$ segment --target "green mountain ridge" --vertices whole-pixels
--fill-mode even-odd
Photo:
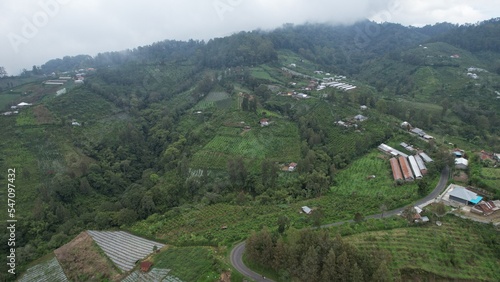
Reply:
[[[222,248],[244,239],[263,226],[274,227],[279,216],[286,215],[295,229],[305,228],[315,224],[313,219],[296,213],[305,204],[323,211],[323,223],[352,219],[355,213],[376,214],[382,202],[390,209],[411,204],[432,186],[441,170],[450,160],[447,154],[450,142],[467,150],[500,152],[500,94],[500,78],[496,68],[500,58],[494,38],[480,40],[487,47],[473,48],[449,39],[459,31],[468,40],[500,30],[497,20],[472,26],[450,26],[445,24],[421,28],[410,28],[395,24],[377,24],[366,21],[351,26],[307,25],[283,27],[269,32],[244,32],[206,42],[165,41],[127,51],[103,53],[93,57],[85,55],[52,60],[32,72],[27,71],[19,78],[0,78],[0,113],[21,102],[34,103],[31,107],[21,108],[18,115],[0,116],[0,125],[8,132],[0,142],[0,169],[16,168],[17,204],[17,255],[19,270],[25,270],[29,262],[49,253],[86,229],[124,229],[177,246],[206,246]],[[396,145],[404,140],[429,152],[436,160],[426,187],[417,183],[394,185],[388,164],[375,149],[381,143]],[[54,87],[41,84],[48,78],[35,72],[73,76],[78,69],[85,69],[85,84]],[[347,76],[340,81],[357,86],[355,90],[343,91],[332,88],[316,91],[316,84],[336,75]],[[436,139],[428,143],[412,136],[399,127],[404,120],[431,133]],[[500,193],[496,180],[479,175],[467,183],[487,190],[498,198]],[[214,256],[215,264],[207,272],[221,272],[227,265],[223,258]],[[361,113],[369,119],[360,123],[353,118]],[[66,86],[68,92],[58,97],[54,92]],[[293,92],[308,94],[306,99],[287,94]],[[353,127],[340,127],[337,121],[345,121]],[[290,163],[298,163],[296,171],[289,171]],[[296,74],[283,71],[282,67],[296,70]],[[268,126],[260,125],[263,118],[269,122]],[[478,32],[483,26],[489,33]],[[303,78],[298,73],[316,78]],[[5,173],[0,179],[7,182]],[[2,254],[9,251],[4,245]]]

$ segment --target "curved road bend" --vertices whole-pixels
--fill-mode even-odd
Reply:
[[[263,276],[253,271],[244,265],[242,258],[245,248],[245,240],[234,247],[230,255],[230,261],[234,268],[244,275],[256,281],[274,281],[267,278],[264,279]],[[450,170],[447,166],[441,173],[440,179],[438,183],[432,192],[428,195],[415,203],[416,206],[423,204],[437,198],[440,193],[445,189],[449,176]],[[405,207],[403,207],[388,211],[383,214],[384,217],[390,217],[398,214],[402,212]],[[325,228],[333,226],[337,226],[349,222],[353,222],[353,220],[347,220],[323,225],[322,224],[321,228]],[[370,215],[365,218],[381,218],[382,214],[378,214]]]
[[[245,248],[245,240],[234,247],[231,252],[230,257],[230,261],[234,268],[247,277],[252,279],[256,281],[273,281],[273,280],[266,278],[265,278],[261,275],[251,270],[244,264],[242,259]]]

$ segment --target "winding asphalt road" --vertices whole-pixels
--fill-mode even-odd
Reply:
[[[264,281],[273,281],[273,280],[266,278],[250,269],[244,264],[242,259],[245,248],[245,240],[234,247],[231,252],[230,257],[230,261],[234,268],[247,277],[259,282]],[[445,189],[449,176],[450,170],[448,166],[442,171],[440,179],[438,183],[434,189],[430,194],[416,202],[415,205],[416,206],[429,202],[438,197],[439,194]],[[402,212],[405,207],[400,208],[388,211],[382,214],[376,214],[365,217],[367,218],[375,218],[390,217],[398,214]],[[322,225],[321,228],[325,228],[333,226],[337,226],[349,222],[353,222],[353,220],[348,220],[346,221],[341,221],[333,223]]]

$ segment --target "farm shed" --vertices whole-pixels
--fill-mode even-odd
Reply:
[[[152,262],[148,261],[142,261],[140,265],[141,271],[146,272],[148,272],[153,264]]]
[[[382,144],[378,146],[378,148],[379,150],[388,154],[395,157],[399,155],[400,156],[404,156],[406,159],[408,156],[408,155],[401,152],[383,143]]]
[[[455,185],[451,184],[452,185],[453,185],[453,189],[449,194],[449,200],[454,201],[464,205],[473,204],[475,205],[481,202],[482,198],[483,197],[479,196],[475,193],[470,191],[463,187]]]
[[[427,169],[423,160],[420,155],[416,155],[414,156],[418,166],[422,174],[423,175],[427,174]]]
[[[500,210],[500,206],[497,206],[494,201],[481,201],[480,203],[474,206],[471,210],[471,212],[487,216],[495,212],[496,211]]]
[[[416,179],[421,179],[422,177],[422,173],[421,173],[415,158],[414,156],[409,156],[408,158],[411,168]]]
[[[423,136],[427,134],[422,130],[423,129],[418,128],[414,128],[410,131],[413,133],[422,137]]]
[[[269,124],[269,120],[264,118],[265,119],[261,119],[260,122],[260,123],[262,127],[270,125]]]
[[[301,208],[303,212],[307,214],[311,214],[312,213],[312,209],[307,206],[304,206]]]
[[[455,161],[455,168],[460,169],[465,169],[463,170],[467,169],[468,165],[468,160],[464,158],[456,158]]]
[[[391,168],[393,173],[393,177],[395,181],[402,180],[403,180],[403,178],[400,166],[398,160],[395,158],[391,158],[390,160]]]
[[[430,163],[428,162],[433,162],[432,158],[431,158],[424,152],[420,152],[419,154],[425,162]]]
[[[399,159],[398,158],[401,167],[404,178],[407,181],[413,181],[414,179],[414,177],[409,164],[407,158],[403,156],[400,156]]]
[[[298,164],[293,162],[289,164],[288,171],[295,171],[296,168]]]
[[[364,121],[368,119],[368,118],[362,115],[356,115],[354,118],[355,120],[360,121]]]

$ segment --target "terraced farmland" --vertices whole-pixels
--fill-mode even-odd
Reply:
[[[276,220],[284,210],[274,205],[262,206],[257,209],[237,205],[223,204],[216,204],[214,205],[195,207],[167,215],[154,215],[145,220],[134,225],[131,230],[150,236],[154,236],[160,238],[168,239],[170,243],[178,244],[191,243],[202,243],[208,245],[214,245],[225,242],[225,243],[237,241],[245,238],[253,230],[259,230],[261,225],[272,226],[275,224]],[[227,229],[222,230],[220,226],[227,226]]]
[[[443,219],[443,225],[439,227],[434,224],[418,227],[401,228],[385,231],[368,232],[345,237],[346,240],[352,243],[362,250],[373,251],[377,249],[388,250],[392,257],[390,268],[394,270],[415,270],[418,274],[420,269],[427,273],[434,273],[447,278],[442,280],[464,279],[468,281],[496,281],[491,277],[500,277],[500,269],[497,256],[492,248],[485,243],[484,231],[488,226],[455,217],[450,215]],[[493,234],[497,231],[491,230]]]
[[[246,159],[251,167],[258,168],[260,163],[259,160],[266,158],[281,162],[286,162],[297,161],[300,157],[300,142],[296,125],[284,120],[279,119],[267,127],[262,128],[258,127],[253,128],[244,134],[240,134],[243,129],[224,127],[220,129],[221,134],[216,136],[194,155],[193,160],[191,164],[193,168],[198,169],[208,168],[215,169],[225,169],[229,159],[237,157],[242,157]]]
[[[135,267],[135,262],[142,259],[153,252],[154,245],[159,249],[165,245],[163,244],[138,237],[122,231],[87,231],[87,232],[111,260],[123,271],[129,271]]]
[[[39,264],[28,269],[24,275],[18,280],[21,282],[45,281],[64,282],[68,280],[63,270],[56,257],[55,257],[50,260],[44,263]]]
[[[195,104],[194,110],[204,110],[209,108],[218,106],[223,108],[227,108],[226,105],[231,103],[224,103],[225,101],[230,100],[231,97],[230,97],[228,93],[224,92],[211,92],[202,100],[196,105]]]
[[[152,270],[146,273],[143,272],[139,270],[135,271],[128,276],[124,279],[123,278],[122,282],[128,282],[147,281],[170,282],[182,282],[182,280],[172,275],[168,275],[170,271],[170,269],[166,269],[154,268]]]

